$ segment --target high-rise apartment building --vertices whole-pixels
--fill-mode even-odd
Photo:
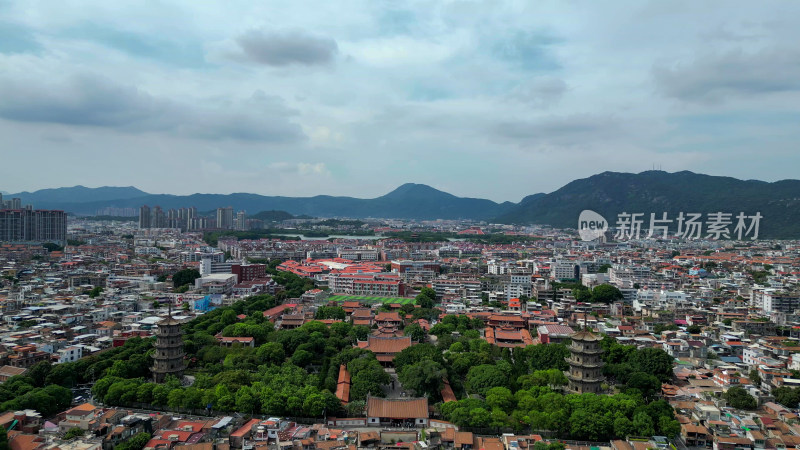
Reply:
[[[217,208],[216,213],[216,227],[222,229],[229,229],[233,228],[234,224],[234,219],[233,208],[229,206],[230,207]]]
[[[0,209],[0,241],[13,242],[46,242],[65,243],[67,234],[67,221],[65,212],[56,210],[34,210],[29,207],[24,209]]]
[[[246,212],[243,210],[237,213],[235,223],[235,228],[239,230],[247,230],[246,216]]]
[[[152,217],[151,228],[167,228],[167,220],[166,215],[160,206],[156,206],[153,208]]]
[[[22,209],[22,204],[20,198],[13,198],[4,200],[2,194],[0,194],[0,209]]]
[[[151,228],[151,211],[148,205],[144,205],[140,207],[139,216],[139,228],[142,229]]]

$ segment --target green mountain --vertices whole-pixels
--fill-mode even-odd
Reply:
[[[127,188],[98,188],[85,195],[72,195],[73,188],[62,188],[70,193],[65,195],[60,189],[37,191],[35,201],[21,195],[23,202],[32,202],[37,209],[61,209],[79,215],[94,215],[97,210],[106,207],[127,207],[138,208],[143,205],[160,206],[164,209],[194,206],[200,211],[210,211],[219,207],[230,206],[237,210],[256,211],[283,211],[296,216],[365,218],[369,217],[411,219],[474,219],[483,220],[498,216],[515,205],[509,202],[499,204],[490,200],[458,197],[425,185],[408,183],[383,196],[367,199],[321,195],[312,197],[297,197],[265,196],[247,193],[221,194],[195,194],[183,196],[163,194],[147,194],[137,190],[140,194],[115,197],[106,190]]]
[[[661,171],[647,171],[638,174],[628,173],[606,172],[583,179],[576,180],[549,194],[529,196],[504,214],[499,215],[495,221],[502,223],[529,224],[547,224],[561,228],[576,228],[580,212],[587,209],[592,210],[602,215],[613,227],[619,213],[645,213],[643,228],[649,228],[650,213],[655,213],[658,219],[663,212],[668,213],[668,219],[675,219],[679,213],[703,213],[702,220],[707,221],[706,214],[718,212],[731,213],[734,217],[741,212],[752,215],[758,212],[764,217],[760,220],[759,238],[800,238],[800,180],[784,180],[771,183],[753,180],[741,180],[729,177],[703,175],[687,171],[672,173]]]
[[[95,188],[90,188],[80,185],[71,187],[43,189],[32,192],[22,192],[14,194],[4,194],[7,198],[19,197],[24,204],[31,204],[36,208],[42,208],[38,203],[44,203],[51,204],[55,202],[69,203],[74,202],[83,202],[104,201],[134,198],[150,195],[132,186],[126,187],[111,187],[107,186]]]
[[[666,212],[673,221],[679,213],[702,213],[704,222],[707,214],[717,212],[731,213],[734,217],[741,212],[751,215],[761,212],[759,238],[800,238],[800,180],[768,182],[698,174],[686,171],[680,172],[647,171],[640,174],[608,172],[573,181],[551,193],[530,195],[517,204],[508,202],[498,203],[484,199],[458,197],[423,184],[406,183],[386,195],[368,199],[322,195],[311,197],[266,196],[248,193],[174,195],[145,193],[133,187],[86,188],[81,186],[7,195],[21,197],[24,203],[32,203],[36,208],[65,210],[78,215],[93,215],[102,207],[121,207],[160,206],[165,209],[195,206],[201,211],[211,211],[218,207],[231,206],[236,210],[261,211],[251,217],[272,217],[307,216],[326,218],[337,218],[464,219],[520,224],[547,224],[562,228],[576,228],[579,214],[586,209],[600,213],[613,227],[620,212],[645,213],[643,228],[649,227],[650,212],[659,215]]]
[[[266,211],[261,211],[248,217],[248,218],[261,220],[267,222],[278,222],[295,218],[295,216],[285,211],[270,210]]]

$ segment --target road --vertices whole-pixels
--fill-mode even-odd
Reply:
[[[390,376],[392,380],[389,384],[383,386],[383,390],[387,398],[403,398],[404,391],[395,371],[393,368],[387,368],[383,370],[385,370]],[[408,393],[405,393],[405,397],[409,395]]]

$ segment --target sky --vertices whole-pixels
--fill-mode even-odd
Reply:
[[[800,2],[774,1],[446,1],[219,1],[74,1],[0,0],[0,190],[10,192],[65,186],[135,186],[147,192],[173,194],[251,192],[266,195],[307,196],[321,194],[376,198],[407,182],[424,183],[456,195],[516,202],[528,194],[553,191],[570,181],[605,171],[640,172],[654,167],[770,181],[798,177],[800,130]]]

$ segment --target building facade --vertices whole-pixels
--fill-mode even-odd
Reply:
[[[0,210],[0,242],[50,242],[62,244],[66,242],[67,230],[67,220],[65,211],[53,210],[35,210],[27,208],[23,209],[6,209]]]

